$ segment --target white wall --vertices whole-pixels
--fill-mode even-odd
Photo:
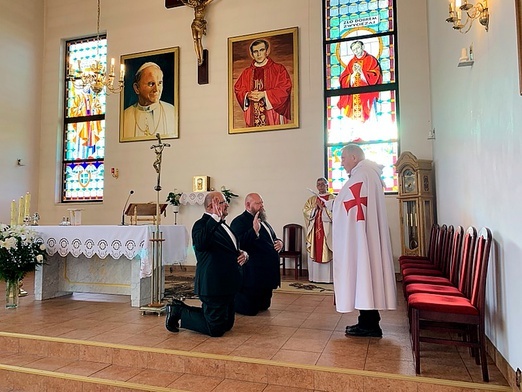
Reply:
[[[306,188],[313,187],[316,178],[324,174],[323,140],[322,39],[321,2],[314,0],[270,0],[254,4],[239,0],[215,1],[207,8],[208,34],[202,42],[210,53],[209,85],[198,85],[196,63],[190,28],[194,10],[185,7],[166,9],[163,1],[146,3],[138,0],[114,0],[102,3],[101,29],[108,32],[109,57],[175,46],[180,46],[180,139],[171,140],[172,147],[164,150],[161,200],[172,189],[190,190],[193,175],[207,175],[211,177],[211,185],[219,189],[223,184],[242,196],[251,191],[258,191],[263,195],[271,223],[277,229],[290,222],[302,223],[301,207],[309,194]],[[232,135],[227,134],[228,79],[227,38],[235,36],[283,28],[299,26],[300,94],[300,129]],[[59,162],[61,150],[56,140],[61,131],[62,115],[61,106],[63,39],[95,33],[96,1],[47,0],[46,39],[44,62],[42,133],[41,150],[47,152],[41,158],[39,207],[43,224],[57,224],[71,204],[59,205]],[[154,157],[149,142],[118,143],[119,97],[112,95],[107,100],[106,184],[104,203],[83,205],[82,221],[86,224],[119,224],[124,201],[130,189],[135,190],[133,202],[155,201],[155,174],[152,164]],[[426,26],[407,14],[414,0],[400,0],[399,13],[404,13],[400,31],[407,42],[401,54],[407,60],[400,63],[402,112],[401,135],[404,145],[423,159],[431,159],[431,146],[425,136],[429,128],[429,97],[427,67],[418,67],[419,61],[410,61],[410,49],[426,63]],[[397,203],[394,195],[387,199],[395,257],[400,254]],[[182,208],[178,221],[189,228],[202,213],[202,207],[191,206]],[[243,210],[242,198],[232,201],[230,216],[234,216]],[[110,176],[110,167],[119,168],[119,180]],[[166,221],[174,222],[170,214]],[[410,32],[416,33],[409,39]]]
[[[41,63],[43,36],[44,4],[40,1],[22,0],[14,2],[7,0],[0,0],[0,51],[2,58],[0,65],[0,84],[2,88],[0,98],[0,222],[10,223],[10,202],[15,199],[18,206],[19,197],[30,191],[34,198],[33,205],[37,204],[38,188],[37,184],[39,153],[38,146],[40,133]],[[21,159],[22,166],[17,165],[17,159]]]
[[[447,2],[430,1],[428,5],[433,124],[436,130],[436,140],[434,144],[439,222],[463,226],[490,227],[494,240],[487,285],[487,335],[513,368],[522,368],[522,337],[519,332],[522,319],[520,308],[522,273],[522,209],[519,202],[522,192],[521,169],[522,143],[521,138],[522,98],[519,94],[518,67],[514,1],[488,1],[490,16],[490,28],[488,33],[476,22],[469,33],[463,35],[455,32],[445,20],[447,16]],[[474,43],[475,61],[473,67],[456,68],[462,48]]]
[[[301,209],[316,178],[324,174],[323,135],[322,7],[320,0],[267,0],[261,3],[238,0],[216,0],[207,8],[208,34],[202,42],[210,53],[209,85],[198,85],[196,62],[190,28],[194,10],[184,7],[165,9],[163,1],[113,0],[102,1],[101,30],[107,32],[109,57],[176,46],[180,46],[180,135],[164,153],[161,200],[172,189],[190,190],[193,175],[209,175],[213,186],[219,189],[223,184],[242,196],[255,190],[263,195],[270,221],[276,229],[290,222],[302,223]],[[39,210],[43,224],[57,224],[70,208],[79,204],[60,204],[60,182],[61,136],[63,119],[63,78],[64,40],[96,33],[96,0],[25,0],[18,2],[2,1],[2,18],[8,21],[16,20],[10,15],[40,8],[40,25],[27,23],[23,33],[31,32],[35,40],[43,36],[43,50],[26,38],[21,44],[15,30],[2,26],[2,37],[13,48],[25,47],[33,65],[41,57],[41,76],[35,68],[27,69],[25,64],[0,62],[0,75],[10,80],[13,71],[23,83],[21,97],[26,97],[40,89],[38,77],[42,78],[41,101],[21,104],[15,108],[19,116],[12,122],[19,128],[28,121],[26,140],[42,135],[40,144],[27,144],[23,140],[14,146],[36,160],[24,169],[15,168],[13,146],[8,140],[0,145],[1,157],[9,156],[0,203],[0,221],[9,221],[9,200],[29,189],[33,194],[33,206]],[[294,26],[299,28],[299,66],[300,128],[290,130],[227,135],[228,79],[227,38]],[[430,127],[430,102],[427,58],[427,27],[420,16],[425,14],[425,3],[417,0],[398,0],[399,39],[400,123],[401,149],[412,151],[418,158],[431,159],[431,144],[426,137]],[[132,202],[155,201],[155,172],[152,166],[155,157],[150,148],[151,142],[118,143],[119,95],[110,95],[107,99],[106,181],[104,202],[83,204],[83,224],[119,224],[124,203],[130,189],[135,191]],[[395,196],[388,196],[387,203],[394,256],[400,255],[398,204]],[[182,207],[178,222],[190,228],[203,212],[201,206]],[[38,188],[30,189],[29,178],[22,188],[20,170],[25,170],[38,180]],[[230,215],[235,216],[244,209],[241,197],[232,202]],[[117,180],[109,174],[111,166],[119,169],[120,176]],[[33,109],[28,116],[27,107],[36,108],[41,103],[41,115]],[[0,107],[0,122],[6,118],[5,108]],[[167,222],[172,223],[174,219],[169,207]],[[4,186],[13,194],[4,199]],[[12,127],[1,126],[2,136]],[[188,263],[194,262],[191,254]]]

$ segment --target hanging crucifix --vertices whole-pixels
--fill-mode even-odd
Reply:
[[[191,26],[194,48],[196,54],[198,65],[198,84],[208,84],[208,50],[203,49],[202,40],[203,36],[206,35],[206,30],[207,22],[205,19],[205,8],[214,0],[179,0],[184,4],[194,9],[194,18]]]

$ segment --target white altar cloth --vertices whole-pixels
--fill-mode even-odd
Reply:
[[[94,254],[104,260],[108,255],[116,260],[123,256],[130,260],[139,255],[141,263],[140,278],[151,276],[152,270],[152,244],[151,239],[156,229],[154,225],[141,225],[123,226],[101,225],[91,226],[85,225],[83,226],[39,226],[35,228],[47,247],[47,253],[51,256],[57,253],[64,258],[69,254],[75,257],[83,255],[90,259]],[[173,225],[160,225],[159,227],[164,239],[162,250],[162,265],[168,265],[184,262],[187,256],[188,234],[185,226]]]
[[[93,292],[115,294],[130,294],[132,306],[140,306],[150,302],[150,277],[152,273],[153,249],[151,240],[156,229],[155,225],[118,226],[106,225],[84,226],[39,226],[34,228],[45,243],[49,257],[45,265],[37,269],[35,277],[35,297],[39,300],[51,298],[73,292]],[[162,266],[185,262],[189,240],[186,227],[179,225],[161,225],[159,228],[164,239],[162,249]],[[124,263],[124,258],[132,261]]]

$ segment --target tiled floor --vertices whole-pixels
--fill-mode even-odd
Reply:
[[[165,331],[164,316],[142,315],[138,309],[130,307],[128,296],[79,294],[45,301],[35,301],[32,292],[33,277],[29,275],[25,280],[25,286],[31,294],[21,299],[17,310],[5,310],[3,295],[0,299],[0,331],[148,347],[263,359],[282,362],[364,370],[415,376],[414,366],[403,298],[399,293],[399,310],[381,313],[384,338],[361,338],[345,337],[345,326],[356,323],[356,314],[340,314],[335,311],[332,295],[275,293],[271,309],[254,317],[237,316],[234,329],[221,338],[212,338],[185,330],[175,334]],[[445,346],[422,344],[422,377],[482,383],[480,367],[470,358],[467,351]],[[139,383],[146,376],[150,381],[150,372],[145,375],[136,368],[112,366],[108,368],[94,359],[79,364],[57,358],[45,358],[39,355],[11,356],[11,364],[35,368]],[[188,385],[199,385],[198,389],[189,390],[227,391],[242,390],[239,386],[231,386],[216,379],[172,372],[158,372],[154,378],[159,385],[183,389]],[[500,372],[489,360],[490,385],[509,385]],[[1,363],[8,364],[10,359],[0,353]],[[0,294],[5,290],[4,283],[0,283]],[[198,300],[187,300],[189,304]]]

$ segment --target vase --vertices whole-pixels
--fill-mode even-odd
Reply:
[[[179,205],[173,205],[172,208],[173,208],[173,212],[175,213],[179,213],[180,208]]]
[[[18,307],[19,303],[19,280],[9,280],[7,281],[6,282],[6,306],[5,304],[6,309],[15,309]]]

